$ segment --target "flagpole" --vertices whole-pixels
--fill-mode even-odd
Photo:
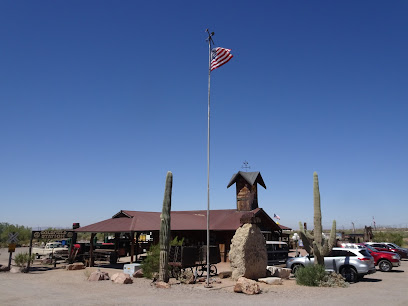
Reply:
[[[210,268],[210,239],[209,226],[210,194],[210,92],[211,70],[211,47],[212,37],[214,34],[214,32],[210,33],[207,28],[208,37],[209,53],[209,58],[208,81],[208,118],[207,141],[207,244],[206,257],[207,271],[206,288],[210,288],[209,280]]]

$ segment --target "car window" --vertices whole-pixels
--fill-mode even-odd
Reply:
[[[329,257],[339,257],[352,256],[356,256],[355,254],[349,251],[345,250],[333,250],[329,253]]]
[[[373,247],[378,248],[388,248],[383,244],[373,244]]]
[[[358,251],[360,252],[358,253],[360,253],[364,256],[366,257],[370,257],[371,256],[369,252],[367,250],[363,249]]]
[[[366,245],[364,246],[368,249],[366,250],[377,252],[376,248],[375,250],[371,245]]]

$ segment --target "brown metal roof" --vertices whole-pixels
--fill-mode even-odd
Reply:
[[[160,230],[160,212],[147,212],[122,210],[109,219],[76,229],[77,232],[106,232],[110,233],[117,232],[130,232],[155,231]],[[206,230],[207,226],[207,210],[198,210],[196,211],[171,211],[171,230]],[[210,222],[209,227],[211,231],[236,230],[240,225],[240,219],[243,215],[248,213],[248,211],[239,211],[232,209],[226,210],[210,210]],[[251,211],[256,216],[262,216],[272,230],[280,230],[279,226],[260,208]]]
[[[280,224],[277,225],[283,230],[292,230],[292,228],[287,227]]]

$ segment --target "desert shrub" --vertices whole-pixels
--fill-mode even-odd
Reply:
[[[20,267],[22,267],[28,264],[29,260],[32,264],[35,258],[35,256],[33,253],[31,256],[31,261],[29,255],[26,251],[26,253],[20,253],[16,255],[15,254],[14,260],[15,264]]]
[[[378,242],[390,242],[398,245],[401,246],[404,244],[403,238],[404,238],[402,234],[397,232],[377,232],[374,234],[373,241]]]
[[[160,264],[160,247],[157,243],[157,245],[152,245],[147,255],[146,260],[145,258],[141,265],[143,271],[144,277],[149,278],[153,278],[155,274],[159,272]],[[183,238],[179,240],[177,236],[170,242],[170,246],[182,246],[184,242],[184,238]]]
[[[144,277],[149,278],[153,278],[154,274],[159,272],[160,260],[160,247],[157,243],[156,245],[151,245],[150,249],[148,252],[147,257],[142,261],[141,265],[143,272]]]
[[[296,282],[298,285],[311,286],[319,286],[326,276],[325,267],[321,265],[310,265],[308,266],[299,268],[296,273]]]
[[[334,272],[331,273],[326,275],[325,275],[323,279],[319,284],[320,287],[340,287],[345,288],[349,286],[349,283],[345,281],[345,280],[341,274],[338,274]]]

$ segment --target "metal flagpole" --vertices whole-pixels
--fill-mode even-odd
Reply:
[[[210,266],[210,242],[209,223],[210,211],[209,213],[210,207],[210,91],[211,69],[211,50],[212,36],[214,35],[214,31],[210,33],[208,29],[206,31],[208,34],[209,56],[209,60],[208,83],[208,119],[207,142],[207,246],[206,255],[207,272],[206,287],[209,288],[210,286],[209,282]]]

